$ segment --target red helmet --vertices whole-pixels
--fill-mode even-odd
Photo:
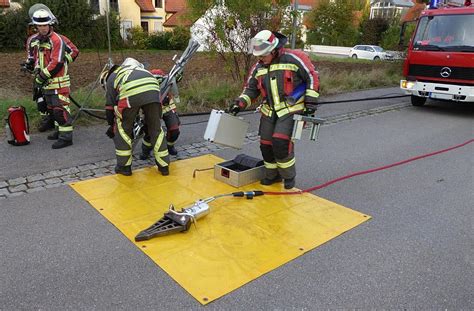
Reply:
[[[166,74],[163,70],[159,69],[153,69],[149,71],[155,76],[155,77],[160,76],[162,77],[166,75]]]
[[[153,75],[158,81],[161,84],[165,78],[166,74],[163,70],[159,69],[153,69],[149,71],[151,72],[150,73],[154,74]]]

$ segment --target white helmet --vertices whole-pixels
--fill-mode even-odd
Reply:
[[[251,39],[250,46],[251,53],[255,56],[264,56],[269,54],[278,46],[279,40],[275,35],[275,34],[268,30],[263,30],[258,33]]]
[[[112,72],[114,72],[118,67],[118,65],[109,65],[111,66],[106,66],[100,74],[99,78],[99,82],[103,89],[106,90],[107,80]]]
[[[54,22],[54,20],[50,13],[46,10],[44,9],[40,9],[36,11],[35,11],[32,16],[32,21],[34,25],[52,25]]]
[[[138,67],[142,69],[144,69],[144,65],[136,60],[136,59],[128,57],[124,61],[121,65],[123,67],[134,67],[132,68]]]

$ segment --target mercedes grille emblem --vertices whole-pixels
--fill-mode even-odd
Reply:
[[[448,67],[443,67],[440,72],[440,75],[444,78],[446,78],[450,76],[452,72],[450,68]]]

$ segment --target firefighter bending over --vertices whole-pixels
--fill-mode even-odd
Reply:
[[[44,114],[50,125],[54,121],[57,125],[57,131],[52,135],[48,136],[48,139],[57,140],[52,146],[53,149],[59,149],[72,145],[73,132],[72,119],[69,106],[70,102],[69,96],[70,92],[70,79],[68,73],[68,63],[72,61],[78,54],[78,50],[68,39],[54,31],[52,26],[55,19],[46,9],[39,9],[32,14],[32,23],[37,27],[37,34],[32,35],[29,39],[27,43],[28,58],[24,66],[30,69],[33,68],[35,75],[33,95],[33,100],[37,102],[39,111]]]
[[[251,69],[242,94],[229,106],[229,111],[235,114],[248,106],[261,95],[263,100],[261,107],[261,117],[259,131],[261,152],[264,160],[265,172],[265,178],[261,180],[261,185],[269,185],[279,182],[284,179],[284,189],[292,189],[295,185],[296,170],[295,166],[294,145],[291,139],[294,123],[293,114],[302,114],[313,115],[316,109],[316,105],[319,95],[319,76],[306,53],[301,51],[282,48],[288,39],[281,34],[267,30],[262,30],[252,39],[250,44],[253,55],[259,57],[258,61]],[[288,99],[296,97],[294,101]]]
[[[150,142],[158,169],[164,176],[169,175],[169,154],[166,145],[166,138],[160,124],[161,106],[158,101],[159,95],[159,85],[157,80],[149,71],[145,70],[143,64],[132,58],[128,58],[119,66],[115,66],[101,73],[100,82],[106,92],[106,114],[109,127],[106,133],[109,137],[114,139],[116,152],[117,164],[115,168],[115,172],[126,176],[131,176],[132,154],[133,124],[141,108],[142,109],[150,138]]]
[[[175,147],[175,144],[180,134],[180,120],[177,111],[176,103],[179,103],[179,95],[177,91],[177,86],[173,85],[168,96],[166,96],[162,103],[162,118],[166,127],[167,148],[170,155],[177,155],[177,151]],[[149,158],[152,149],[150,141],[150,137],[147,132],[146,122],[144,128],[145,135],[142,141],[142,152],[139,159],[144,160]],[[160,69],[152,69],[151,72],[160,84],[164,80],[166,76],[165,72]],[[182,74],[176,77],[176,83],[179,83],[182,79]]]

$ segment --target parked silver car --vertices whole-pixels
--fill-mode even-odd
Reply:
[[[356,45],[351,49],[349,53],[349,57],[351,57],[354,59],[358,59],[383,60],[392,60],[394,57],[391,53],[385,52],[384,49],[379,46],[369,45]]]

